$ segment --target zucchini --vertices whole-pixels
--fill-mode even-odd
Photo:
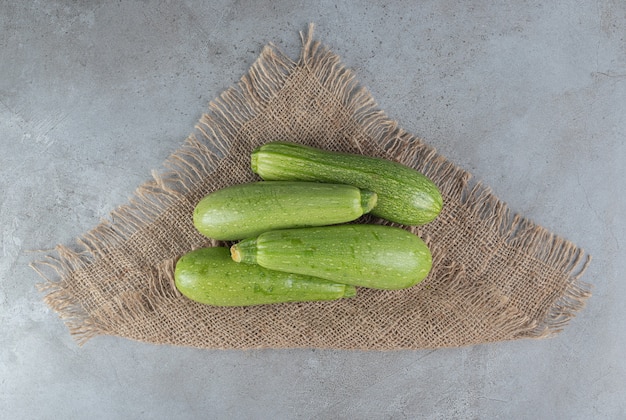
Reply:
[[[292,180],[340,183],[353,185],[359,188],[376,192],[379,199],[370,214],[398,223],[415,226],[425,224],[435,219],[442,210],[443,202],[439,189],[433,182],[420,172],[399,163],[384,159],[353,154],[331,152],[293,143],[283,142],[270,142],[253,150],[251,157],[251,169],[265,180]]]
[[[417,236],[401,228],[381,225],[355,224],[280,230],[265,232],[255,238],[249,238],[231,246],[231,255],[234,261],[250,264],[257,264],[268,269],[309,275],[352,285],[380,289],[401,289],[413,286],[425,278],[431,269],[432,257],[427,245]]]
[[[210,247],[197,249],[186,254],[177,261],[174,275],[176,288],[186,297],[199,303],[217,306],[245,306],[300,301],[315,301],[332,300],[354,296],[356,292],[355,287],[308,276],[269,270],[256,265],[239,264],[233,261],[227,247]]]
[[[258,235],[267,230],[297,227],[330,225],[353,221],[371,210],[376,203],[377,194],[367,191],[363,191],[351,185],[304,182],[276,181],[262,181],[231,186],[214,192],[206,196],[196,205],[193,215],[193,222],[196,229],[207,237],[219,240],[238,240]]]

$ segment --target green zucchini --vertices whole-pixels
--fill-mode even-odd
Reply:
[[[309,276],[269,270],[257,265],[239,264],[233,261],[227,247],[211,247],[194,250],[184,255],[177,261],[175,269],[175,286],[187,298],[200,303],[217,306],[246,306],[286,302],[335,300],[354,296],[356,292],[355,287]]]
[[[254,150],[251,156],[251,169],[265,180],[293,180],[326,182],[347,184],[378,193],[378,201],[371,214],[397,223],[415,226],[425,224],[435,219],[442,210],[443,202],[439,189],[429,178],[417,171],[399,163],[384,159],[353,154],[331,152],[294,143],[280,142],[270,142]]]
[[[413,286],[425,278],[431,269],[432,257],[427,245],[417,236],[401,228],[381,225],[355,224],[280,230],[265,232],[255,238],[249,238],[231,246],[231,255],[234,261],[249,264],[256,264],[268,269],[309,275],[352,285],[380,289],[401,289]]]
[[[265,181],[230,186],[207,195],[196,205],[193,215],[193,222],[196,229],[207,237],[219,240],[238,240],[254,236],[268,230],[297,227],[331,225],[353,221],[371,210],[376,203],[377,194],[367,191],[363,191],[351,185],[335,184],[327,184],[312,182]]]

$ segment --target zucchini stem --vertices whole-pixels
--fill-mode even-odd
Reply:
[[[352,285],[348,285],[346,284],[345,286],[344,293],[343,297],[346,298],[354,297],[357,294],[356,287]]]
[[[257,154],[259,153],[258,149],[255,149],[251,154],[251,168],[253,172],[257,173],[258,162],[258,158]]]
[[[378,200],[378,196],[376,192],[365,190],[360,190],[361,194],[361,204],[363,215],[369,213],[376,205]]]
[[[257,246],[257,242],[256,238],[252,238],[243,240],[238,243],[231,246],[230,250],[231,258],[236,262],[240,262],[248,264],[256,264],[257,261],[256,256]]]

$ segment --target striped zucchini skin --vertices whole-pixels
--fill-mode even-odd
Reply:
[[[377,195],[350,185],[309,182],[275,181],[262,181],[231,186],[214,192],[206,196],[196,205],[193,215],[193,222],[196,229],[207,237],[219,240],[237,240],[258,235],[267,230],[297,227],[330,225],[353,221],[371,210],[376,203]]]
[[[239,264],[233,261],[227,247],[200,248],[183,256],[177,261],[175,269],[175,286],[183,295],[192,300],[204,304],[216,306],[247,306],[302,301],[324,301],[350,297],[356,294],[355,287],[308,276],[269,270],[257,265]]]
[[[443,200],[438,187],[428,178],[419,172],[402,164],[384,159],[353,154],[332,152],[288,142],[270,142],[254,150],[251,156],[251,169],[265,180],[292,180],[343,183],[376,192],[378,196],[378,201],[371,214],[402,224],[414,226],[423,225],[435,219],[442,210]]]
[[[400,228],[381,225],[349,224],[343,225],[281,230],[266,232],[257,237],[244,240],[231,246],[231,254],[234,261],[250,264],[256,264],[269,269],[315,276],[342,283],[377,289],[402,289],[415,285],[427,276],[432,266],[432,256],[426,244],[417,236]]]

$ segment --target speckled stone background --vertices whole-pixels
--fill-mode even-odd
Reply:
[[[393,2],[187,1],[83,3],[60,1],[0,2],[0,327],[0,403],[5,417],[18,419],[147,418],[486,419],[619,419],[626,413],[625,317],[626,264],[621,247],[624,239],[626,139],[626,3],[619,1],[455,1]],[[211,351],[144,344],[113,337],[98,337],[79,348],[57,315],[45,306],[35,286],[42,280],[27,265],[43,251],[59,243],[68,244],[130,198],[134,190],[184,141],[211,100],[241,77],[269,41],[296,60],[301,47],[298,34],[315,21],[317,38],[339,55],[392,119],[487,184],[513,209],[584,248],[595,257],[583,279],[595,286],[586,307],[558,337],[434,351],[370,352],[300,350]]]

